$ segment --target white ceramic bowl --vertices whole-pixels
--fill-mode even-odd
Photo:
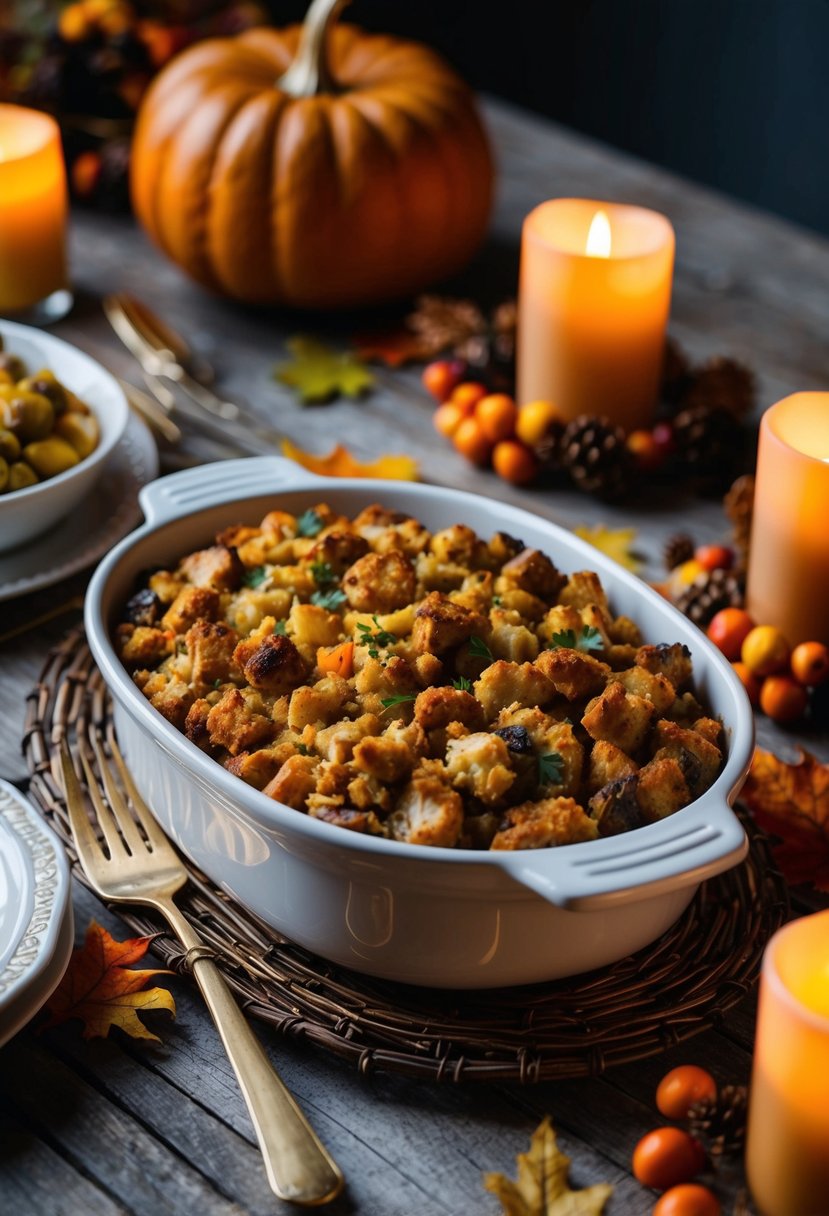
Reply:
[[[29,375],[46,367],[92,409],[99,423],[100,439],[96,449],[76,466],[52,478],[27,488],[0,495],[0,552],[13,548],[45,531],[71,513],[73,509],[91,490],[107,459],[121,438],[127,423],[128,407],[123,393],[115,378],[89,356],[67,343],[38,329],[0,320],[0,333],[6,350],[22,359]]]
[[[95,573],[86,600],[86,627],[92,651],[114,698],[116,729],[138,785],[170,837],[216,882],[283,934],[320,955],[363,972],[415,984],[465,988],[518,984],[575,974],[621,958],[654,940],[682,914],[701,881],[741,861],[747,849],[745,833],[731,809],[753,753],[753,717],[745,692],[726,661],[701,632],[644,583],[568,532],[515,507],[457,491],[409,483],[316,478],[288,461],[267,456],[192,469],[155,481],[139,496],[148,522],[110,552]],[[727,756],[722,773],[702,798],[667,819],[620,836],[562,847],[518,852],[481,852],[422,847],[353,833],[282,806],[224,770],[156,712],[135,686],[114,652],[110,634],[141,572],[210,543],[216,530],[237,522],[256,523],[274,506],[296,512],[323,500],[349,515],[373,501],[413,514],[433,530],[462,521],[486,536],[500,528],[547,552],[563,572],[594,568],[600,575],[616,611],[633,617],[649,641],[682,641],[692,650],[697,690],[725,726]]]

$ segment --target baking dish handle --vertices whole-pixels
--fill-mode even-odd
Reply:
[[[318,480],[316,476],[290,460],[280,456],[269,455],[216,462],[198,466],[162,477],[143,487],[139,494],[139,502],[148,524],[155,525],[162,524],[199,509],[235,500],[299,487]]]
[[[581,857],[579,847],[529,851],[510,872],[516,880],[558,907],[574,911],[597,911],[641,899],[663,895],[682,887],[689,887],[739,864],[748,851],[748,839],[739,820],[728,805],[715,817],[705,799],[698,812],[663,820],[654,834],[644,828],[638,838],[607,837],[607,850],[592,851],[588,858]]]

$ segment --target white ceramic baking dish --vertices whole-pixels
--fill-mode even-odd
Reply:
[[[286,936],[322,956],[362,972],[414,984],[464,988],[520,984],[575,974],[619,959],[659,937],[686,908],[701,881],[740,862],[747,849],[745,834],[731,807],[745,775],[753,749],[753,717],[745,692],[728,664],[697,628],[641,581],[568,532],[532,514],[491,499],[422,484],[317,478],[279,457],[261,457],[191,469],[150,483],[139,495],[147,522],[108,554],[91,580],[86,603],[86,626],[92,652],[113,695],[117,732],[138,785],[167,832],[186,854],[228,892]],[[635,618],[648,641],[682,641],[692,650],[697,690],[726,726],[727,758],[722,773],[703,797],[664,821],[619,836],[560,848],[494,853],[423,847],[356,834],[277,804],[216,764],[154,710],[133,683],[114,652],[110,634],[140,573],[209,543],[218,529],[237,522],[256,523],[274,506],[296,513],[323,500],[350,515],[373,501],[413,514],[433,530],[462,521],[486,537],[502,529],[547,552],[562,571],[593,569],[599,573],[616,612]]]

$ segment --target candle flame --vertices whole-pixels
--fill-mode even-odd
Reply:
[[[603,210],[599,210],[592,219],[586,242],[586,255],[593,257],[610,258],[612,242],[610,222],[607,213]]]

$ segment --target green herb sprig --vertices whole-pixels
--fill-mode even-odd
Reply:
[[[384,708],[384,711],[401,704],[409,702],[413,702],[416,698],[417,694],[399,694],[387,698],[383,698],[381,702]]]
[[[325,591],[318,590],[313,592],[310,598],[310,602],[329,611],[333,611],[345,602],[347,597],[341,589],[337,588]]]
[[[471,691],[472,687],[472,681],[466,677],[460,676],[452,681],[453,688],[459,691]]]
[[[375,659],[379,658],[379,647],[386,648],[396,643],[398,639],[395,634],[382,628],[379,622],[377,614],[373,614],[372,619],[374,626],[374,630],[363,622],[357,624],[358,634],[357,643],[368,647],[368,656]]]
[[[561,784],[564,771],[564,761],[559,752],[552,752],[538,756],[539,785],[550,785]]]
[[[322,529],[324,525],[324,521],[321,517],[313,508],[309,508],[300,515],[297,519],[297,536],[302,537],[315,537]]]
[[[581,634],[577,636],[574,630],[570,629],[553,633],[549,649],[565,648],[578,650],[586,653],[592,651],[601,651],[604,647],[602,635],[595,627],[585,626],[581,629]]]
[[[330,588],[338,582],[338,576],[330,563],[324,560],[318,560],[310,564],[310,572],[318,588],[324,590]]]
[[[267,569],[264,565],[260,565],[244,572],[242,579],[244,586],[251,588],[257,588],[269,577]]]
[[[473,635],[469,640],[469,654],[472,656],[482,658],[492,662],[493,656],[489,648],[481,638]]]

